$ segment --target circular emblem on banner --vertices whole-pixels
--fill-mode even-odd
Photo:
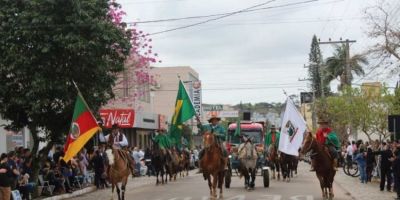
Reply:
[[[194,81],[193,88],[198,89],[201,87],[201,82],[199,81],[195,82]]]
[[[72,122],[71,131],[71,137],[74,139],[78,138],[80,134],[80,129],[79,124],[74,122],[73,124]]]

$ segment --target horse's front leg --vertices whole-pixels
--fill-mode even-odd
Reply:
[[[121,188],[122,192],[121,190],[122,194],[121,193],[122,196],[122,200],[125,200],[125,192],[126,188],[127,180],[123,182]]]
[[[213,194],[213,189],[211,180],[211,176],[209,175],[207,175],[207,178],[210,191],[210,196],[214,195]]]
[[[114,194],[115,185],[116,184],[112,183],[112,187],[111,200],[113,200]]]
[[[117,192],[118,200],[121,200],[121,193],[120,189],[118,185],[118,183],[115,184]]]
[[[332,185],[329,189],[329,198],[332,199],[334,198],[333,186],[332,188]]]
[[[212,184],[213,192],[212,197],[217,198],[217,189],[218,177],[218,173],[211,175],[213,176],[213,180]]]

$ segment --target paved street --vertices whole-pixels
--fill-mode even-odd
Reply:
[[[321,199],[319,184],[314,174],[308,172],[309,166],[302,163],[299,168],[299,175],[293,179],[290,183],[272,180],[270,188],[262,188],[262,179],[258,177],[255,190],[249,192],[243,189],[243,180],[239,180],[239,177],[234,177],[231,189],[224,190],[224,200],[271,200],[308,200]],[[196,174],[190,176],[168,184],[163,186],[154,186],[154,179],[144,178],[134,180],[129,184],[127,194],[127,199],[160,200],[203,200],[208,199],[208,195],[209,193],[207,184],[200,175]],[[75,199],[92,200],[110,199],[111,190],[105,190],[87,194]],[[345,200],[352,199],[344,190],[335,184],[334,191],[335,189],[336,200]]]

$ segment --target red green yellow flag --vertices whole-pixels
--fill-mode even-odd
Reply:
[[[83,97],[78,93],[77,99],[75,104],[72,122],[70,130],[64,147],[64,151],[65,155],[64,154],[63,160],[66,162],[70,161],[83,147],[100,129],[93,115],[87,105]]]

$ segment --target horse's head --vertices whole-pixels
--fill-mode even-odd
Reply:
[[[300,153],[304,155],[305,154],[309,152],[312,148],[313,144],[315,141],[315,139],[311,132],[308,132],[303,142],[303,144],[301,148]]]
[[[211,146],[215,144],[215,136],[214,134],[210,132],[207,132],[203,134],[203,140],[204,148],[207,149],[211,147]]]
[[[108,149],[105,151],[108,161],[108,165],[112,166],[114,164],[115,160],[114,153],[113,155],[113,151],[112,149]]]

